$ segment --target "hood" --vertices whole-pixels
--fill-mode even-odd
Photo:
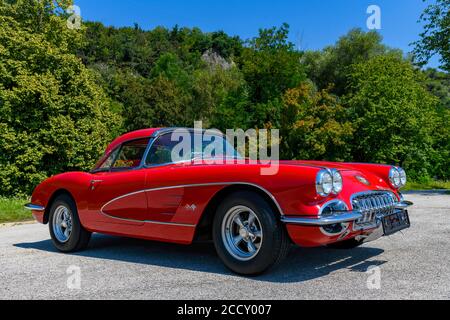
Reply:
[[[321,168],[322,169],[336,169],[340,171],[347,186],[351,185],[356,188],[361,188],[361,191],[368,190],[391,190],[395,192],[390,185],[388,176],[391,166],[377,164],[347,163],[339,162],[317,161],[311,161],[294,160],[290,161],[280,161],[281,165],[305,166]]]

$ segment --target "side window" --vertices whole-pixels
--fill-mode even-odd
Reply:
[[[149,141],[149,139],[142,139],[128,142],[122,145],[113,165],[112,166],[113,169],[130,169],[135,168],[139,166],[143,157]]]
[[[158,165],[172,163],[172,151],[175,146],[180,143],[177,141],[172,141],[172,134],[165,134],[160,137],[154,142],[146,160],[146,165]]]
[[[102,171],[107,170],[109,170],[114,162],[118,153],[120,149],[120,147],[112,151],[110,154],[96,170]]]

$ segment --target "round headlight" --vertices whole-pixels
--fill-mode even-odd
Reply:
[[[340,172],[336,170],[332,170],[332,178],[333,188],[332,192],[335,194],[339,194],[342,191],[343,187],[343,180],[342,176]]]
[[[407,176],[405,170],[401,168],[397,168],[399,173],[400,179],[400,183],[401,187],[404,187],[407,183]]]
[[[318,194],[323,197],[328,197],[326,196],[330,195],[333,190],[333,178],[331,173],[327,170],[322,170],[318,173],[316,181],[316,189]]]
[[[389,174],[389,178],[392,185],[397,189],[401,187],[401,182],[400,173],[398,169],[394,167],[390,170]]]

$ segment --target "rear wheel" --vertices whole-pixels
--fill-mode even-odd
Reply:
[[[350,239],[351,240],[346,240],[344,241],[331,244],[328,244],[327,247],[334,249],[353,249],[358,247],[362,245],[363,243],[363,241],[362,240]]]
[[[59,251],[66,252],[73,252],[85,249],[90,241],[91,233],[84,229],[80,222],[77,210],[75,203],[71,197],[67,195],[61,195],[56,198],[51,207],[49,219],[49,229],[52,240],[55,246]]]
[[[215,217],[213,227],[213,237],[216,249],[219,256],[226,266],[234,272],[245,275],[255,275],[260,274],[280,263],[287,254],[290,246],[290,242],[284,227],[279,220],[276,213],[266,201],[257,194],[250,192],[239,192],[231,195],[220,204]]]

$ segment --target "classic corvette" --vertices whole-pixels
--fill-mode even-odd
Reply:
[[[338,249],[352,249],[366,242],[391,235],[410,226],[408,210],[412,203],[404,200],[399,190],[407,183],[404,169],[388,165],[307,161],[280,161],[276,175],[260,175],[262,164],[246,162],[226,162],[215,164],[193,161],[199,157],[198,151],[183,161],[172,161],[170,155],[176,143],[171,137],[175,129],[146,129],[125,134],[108,145],[105,153],[91,172],[72,172],[54,176],[41,183],[33,192],[31,204],[26,205],[38,222],[49,225],[50,234],[56,248],[64,253],[86,249],[92,233],[97,233],[190,245],[195,240],[213,240],[217,253],[227,267],[237,273],[247,275],[260,274],[282,261],[292,243],[304,247],[327,246]],[[236,150],[231,153],[216,154],[217,157],[240,157]],[[225,136],[218,133],[216,139],[222,139],[224,144],[229,146]]]

